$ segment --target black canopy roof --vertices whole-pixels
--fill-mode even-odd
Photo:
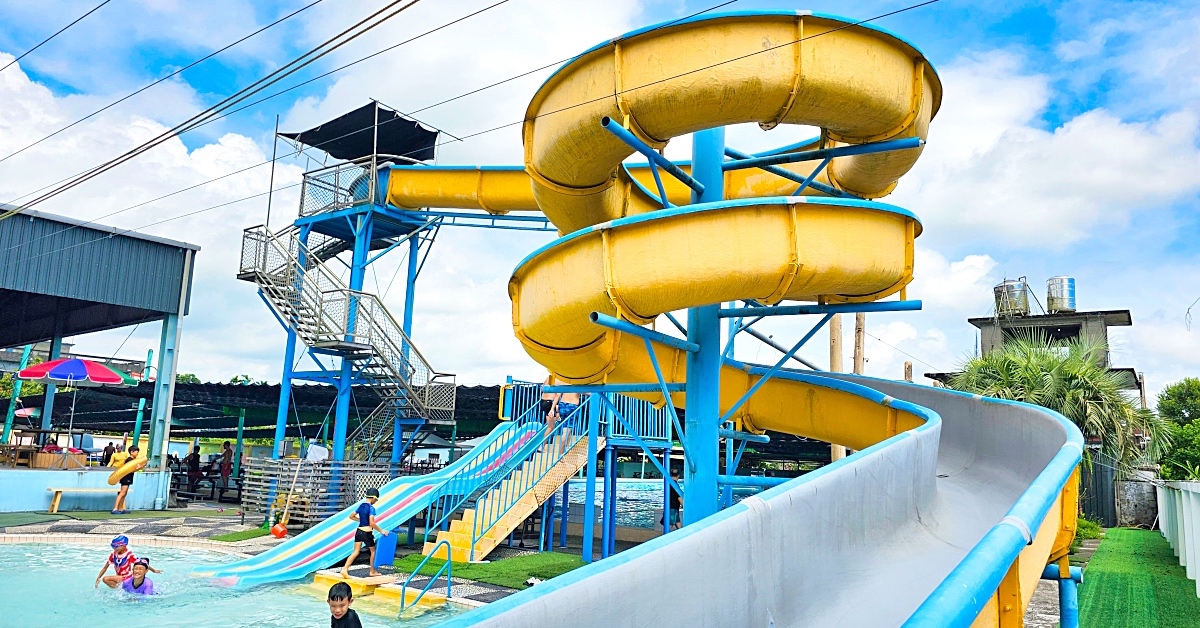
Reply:
[[[376,154],[397,156],[418,161],[433,160],[438,131],[425,129],[420,123],[407,119],[397,112],[373,102],[323,124],[298,133],[280,133],[280,135],[321,150],[338,159],[352,160]]]

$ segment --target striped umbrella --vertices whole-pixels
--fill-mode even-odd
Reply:
[[[76,358],[63,358],[32,366],[18,372],[17,377],[23,380],[49,384],[79,387],[127,386],[137,386],[137,381],[126,373],[95,361]]]

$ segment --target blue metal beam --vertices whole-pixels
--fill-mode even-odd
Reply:
[[[741,486],[771,488],[785,483],[795,478],[783,478],[752,476],[724,475],[719,475],[717,479],[718,484],[732,486]]]
[[[835,197],[859,199],[859,197],[833,187],[814,181],[808,181],[807,186],[824,194]],[[778,166],[760,166],[761,169],[786,179],[805,185],[808,178]],[[752,159],[752,155],[727,147],[724,152],[728,156],[737,159]]]
[[[871,143],[842,146],[759,157],[743,158],[723,163],[721,168],[725,171],[807,161],[830,158],[917,148],[921,147],[925,142],[919,138],[904,138]]]
[[[914,311],[922,309],[922,300],[907,300],[903,301],[880,301],[865,303],[817,304],[781,306],[760,306],[729,308],[723,308],[720,313],[721,318],[731,318],[753,316],[771,316],[809,314],[826,314],[868,312]]]
[[[664,314],[667,319],[673,324],[678,331],[686,336],[688,330],[675,318],[673,314],[669,312],[665,312]]]
[[[789,359],[826,323],[832,318],[833,314],[825,314],[825,316],[773,366],[722,416],[719,423],[723,423],[732,419],[738,409],[772,377],[776,374]]]
[[[694,459],[687,455],[688,447],[687,442],[683,437],[683,432],[677,412],[669,395],[669,390],[671,385],[666,382],[651,343],[649,339],[644,339],[645,346],[660,386],[660,390],[670,414],[675,431],[680,437],[680,441],[684,450],[685,458],[685,462],[689,465],[695,464]],[[668,441],[670,441],[670,431],[668,428]]]
[[[669,470],[665,469],[658,460],[656,455],[640,436],[632,425],[623,415],[612,401],[605,395],[600,395],[600,397],[609,410],[625,428],[639,448],[641,448],[657,469],[668,479],[675,490],[682,494],[682,490],[672,477],[670,478]],[[606,446],[612,444],[606,442]]]
[[[599,312],[592,312],[589,319],[594,323],[604,327],[650,340],[671,347],[694,353],[700,350],[699,344],[671,336],[633,324]]]
[[[758,443],[770,443],[770,437],[765,434],[761,435],[721,428],[718,432],[720,437]]]
[[[662,168],[677,179],[699,194],[703,194],[706,188],[701,182],[684,172],[677,166],[606,115],[601,121],[601,126],[635,150],[643,155],[653,164]],[[662,201],[666,202],[665,192]],[[662,188],[660,182],[660,194]]]

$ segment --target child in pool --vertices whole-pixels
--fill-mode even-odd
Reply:
[[[353,601],[352,591],[349,585],[343,582],[338,582],[331,586],[328,595],[327,600],[331,613],[331,628],[363,628],[355,610],[349,608]]]
[[[137,559],[128,547],[129,541],[128,537],[120,534],[111,541],[112,552],[107,558],[101,571],[97,577],[95,584],[97,589],[101,581],[111,588],[115,588],[121,585],[124,580],[132,577],[132,566]],[[112,576],[105,575],[110,565],[114,568],[116,574]]]
[[[149,560],[145,558],[137,559],[132,568],[132,577],[122,582],[122,589],[126,592],[139,595],[152,595],[155,593],[152,581],[146,577],[147,571],[152,569],[149,565]],[[152,570],[156,573],[161,573],[161,570]]]

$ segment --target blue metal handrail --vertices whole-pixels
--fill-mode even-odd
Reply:
[[[482,493],[483,497],[476,502],[471,537],[470,560],[474,560],[476,543],[504,518],[526,493],[539,483],[587,434],[587,418],[591,403],[581,403],[570,415],[560,420],[552,430],[544,430],[528,448],[529,454],[517,468],[528,469],[528,473],[523,474],[519,483],[504,485],[504,481],[512,476],[512,471],[494,479]],[[570,429],[570,442],[561,443],[555,449],[547,449],[546,444]],[[498,486],[501,490],[497,496],[491,494]]]
[[[411,580],[417,575],[430,559],[434,557],[442,545],[446,545],[446,561],[419,593],[412,603],[414,607],[429,590],[445,570],[446,575],[447,587],[446,599],[452,598],[452,548],[448,540],[444,540],[437,543],[433,551],[422,560],[403,583],[400,598],[400,608],[401,612],[406,606],[406,591]]]

